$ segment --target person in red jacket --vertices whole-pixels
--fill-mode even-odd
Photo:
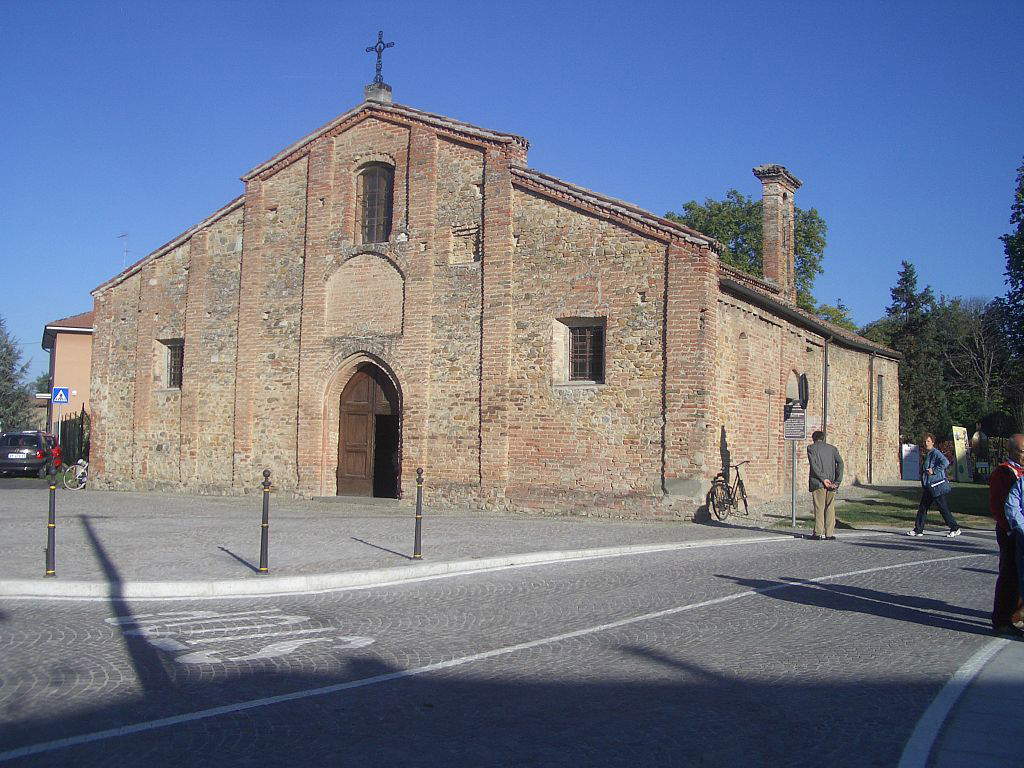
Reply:
[[[1024,632],[1013,625],[1012,618],[1020,599],[1020,591],[1016,563],[1016,544],[1005,515],[1004,509],[1010,490],[1024,474],[1024,434],[1014,434],[1009,439],[1008,460],[998,466],[991,476],[989,498],[990,512],[996,522],[996,536],[999,548],[999,563],[993,603],[992,622],[994,633],[1024,639]]]

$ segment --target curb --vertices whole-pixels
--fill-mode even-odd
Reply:
[[[8,599],[38,599],[105,600],[210,598],[234,598],[327,592],[371,587],[507,568],[668,551],[795,540],[793,534],[778,534],[771,536],[750,537],[571,550],[546,551],[370,570],[280,577],[271,576],[203,581],[154,581],[124,582],[114,585],[107,582],[20,580],[0,580],[0,597]]]

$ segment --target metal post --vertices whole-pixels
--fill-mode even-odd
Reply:
[[[792,527],[796,529],[797,523],[797,501],[796,478],[797,445],[797,440],[790,440],[791,448],[791,505]]]
[[[272,485],[269,479],[271,474],[269,469],[265,469],[263,472],[264,479],[262,483],[263,493],[261,535],[260,561],[258,572],[262,574],[268,574],[268,542],[269,520],[269,502],[271,489]]]
[[[51,461],[48,471],[50,480],[49,487],[48,521],[47,526],[47,540],[44,577],[55,577],[55,517],[56,495],[56,470]]]
[[[418,467],[416,482],[417,487],[416,504],[414,546],[413,559],[422,559],[421,545],[422,513],[423,489],[423,469]]]

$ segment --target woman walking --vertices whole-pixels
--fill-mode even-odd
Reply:
[[[947,495],[952,490],[945,473],[950,462],[935,446],[935,438],[930,432],[923,435],[922,444],[925,454],[921,477],[923,490],[917,513],[914,529],[907,532],[907,535],[918,537],[924,535],[924,528],[928,511],[934,501],[950,531],[945,536],[952,538],[961,535],[961,529],[949,509]]]

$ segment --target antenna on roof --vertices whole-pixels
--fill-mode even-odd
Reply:
[[[125,232],[118,235],[118,239],[122,239],[124,247],[123,252],[123,260],[122,269],[127,268],[128,264],[128,258],[130,252],[128,246],[128,240],[129,234]]]

